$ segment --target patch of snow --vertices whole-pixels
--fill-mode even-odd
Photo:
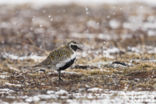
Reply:
[[[27,102],[37,102],[41,99],[37,96],[32,96],[34,97],[29,97],[24,100]]]
[[[33,17],[32,20],[32,25],[34,26],[38,26],[42,27],[45,26],[49,27],[50,25],[50,23],[46,20],[40,17],[41,18],[37,17]],[[43,33],[44,33],[44,30],[42,30],[41,33]],[[42,32],[42,31],[43,31],[43,32]]]
[[[89,9],[87,7],[85,8],[86,14],[87,16],[89,13]]]
[[[9,69],[19,72],[20,70],[8,64]]]
[[[10,103],[2,101],[3,100],[0,100],[0,104],[10,104]]]
[[[133,91],[105,91],[104,93],[100,94],[95,93],[94,95],[90,93],[86,94],[80,94],[80,99],[81,99],[81,95],[87,98],[88,98],[88,96],[92,99],[93,97],[93,100],[88,99],[90,100],[83,99],[85,100],[79,100],[78,98],[76,99],[71,100],[67,100],[68,103],[70,104],[74,103],[75,104],[105,104],[103,103],[108,104],[122,104],[120,103],[127,104],[133,104],[140,103],[138,104],[142,103],[147,102],[151,104],[155,104],[155,95],[156,91],[151,92],[149,91],[139,91],[141,92]]]
[[[12,95],[6,97],[12,99],[18,98],[15,96],[10,96]]]
[[[116,53],[120,52],[119,48],[113,47],[108,49],[107,48],[106,52],[111,53]]]
[[[59,97],[63,99],[68,98],[68,92],[64,90],[60,89],[62,90],[56,91],[56,92],[51,90],[47,91],[47,94],[35,95],[36,96],[26,97],[25,101],[30,103],[31,102],[37,102],[41,100],[42,99],[46,100],[49,99],[57,99]]]
[[[111,61],[99,61],[97,62],[92,63],[89,65],[95,66],[99,68],[103,68],[103,66],[108,65],[113,62]],[[106,70],[102,69],[102,71],[108,71],[110,70]]]
[[[85,34],[79,33],[73,33],[72,32],[71,37],[76,38],[81,38],[79,39],[83,38],[81,39],[86,38],[92,39],[96,37],[94,35],[96,34],[92,34],[86,33]]]
[[[87,52],[83,51],[82,53],[78,53],[78,56],[86,57],[88,55]]]
[[[43,95],[38,95],[39,98],[43,99],[47,99],[56,98],[56,96],[54,97],[53,95],[49,95],[43,94],[45,95],[41,94]]]
[[[156,29],[156,21],[152,19],[154,17],[149,18],[147,22],[144,22],[144,17],[140,15],[138,16],[130,16],[128,19],[128,21],[123,23],[123,27],[127,29],[133,30],[134,31],[140,29],[145,30],[143,31],[148,31],[150,29]],[[150,9],[149,11],[151,11]]]
[[[41,94],[30,97],[26,98],[29,100],[33,100],[35,98],[36,100],[36,98],[40,100],[41,99],[46,99],[44,100],[51,99],[56,99],[60,96],[59,95],[55,95],[54,93],[50,94]]]
[[[18,98],[25,99],[29,97],[26,95],[22,96],[17,96]]]
[[[3,88],[5,89],[0,89],[0,94],[7,94],[15,92],[14,91],[7,88]]]
[[[123,22],[123,27],[127,29],[129,29],[135,31],[142,27],[143,24],[142,23],[130,22],[125,22],[124,24]]]
[[[131,52],[140,53],[144,53],[155,54],[156,52],[156,47],[152,46],[146,46],[148,45],[143,46],[139,45],[135,47],[128,47],[127,50]]]
[[[88,91],[93,92],[102,91],[104,89],[98,88],[91,88],[89,89],[88,90]]]
[[[98,34],[98,36],[96,36],[96,38],[106,40],[115,40],[119,38],[117,35],[113,34]]]
[[[141,52],[140,47],[128,47],[128,51],[129,51],[137,53],[142,53],[142,50]]]
[[[92,93],[88,93],[87,98],[88,99],[94,99],[95,97],[95,95],[94,97]]]
[[[156,22],[144,22],[142,26],[143,29],[145,30],[152,29],[156,29]]]
[[[61,71],[61,73],[71,74],[71,75],[75,74],[79,75],[79,73],[78,72],[74,72],[68,71],[70,72],[66,71]],[[57,73],[58,73],[58,72],[57,71]]]
[[[12,54],[7,53],[3,53],[3,57],[6,58],[8,58],[14,60],[26,60],[31,59],[35,61],[39,61],[45,59],[47,57],[43,56],[34,55],[26,56],[19,56]]]
[[[23,85],[19,84],[14,84],[6,82],[5,85],[12,86],[21,87]]]
[[[8,76],[4,75],[0,75],[1,80],[2,79],[4,79]]]
[[[104,34],[102,33],[98,34],[84,33],[86,34],[82,33],[73,33],[72,32],[71,37],[75,38],[84,39],[96,39],[94,38],[105,40],[115,40],[119,38],[119,36],[114,34]]]
[[[152,54],[156,54],[156,47],[152,46],[146,46],[144,47],[147,53]]]
[[[120,35],[123,40],[130,39],[132,38],[132,34],[124,34]]]
[[[149,59],[145,60],[141,59],[134,59],[130,60],[131,64],[133,62],[147,62],[156,63],[156,59]]]
[[[51,90],[49,90],[48,89],[47,94],[54,94],[55,92]]]
[[[60,90],[54,93],[57,95],[69,94],[68,93],[66,90],[61,90],[63,89]]]
[[[109,24],[111,28],[115,29],[119,28],[120,24],[120,22],[114,19],[112,20],[110,20]]]
[[[80,93],[73,93],[72,96],[73,94],[74,98],[79,99],[87,97],[86,96],[85,92],[84,94]]]
[[[0,74],[0,78],[3,79],[8,78],[9,77],[8,72],[4,72]]]
[[[156,31],[150,30],[147,32],[148,36],[156,36]]]
[[[98,23],[93,20],[89,20],[87,23],[87,26],[90,27],[97,29],[99,28],[99,23]]]
[[[120,49],[115,47],[111,47],[113,48],[107,48],[104,50],[103,51],[103,56],[107,57],[108,58],[112,58],[113,60],[114,56],[110,55],[113,54],[121,52],[120,51]],[[105,48],[105,47],[104,46],[104,48]]]
[[[103,103],[110,104],[121,104],[119,103],[128,104],[132,104],[137,103],[141,104],[145,102],[146,102],[150,104],[155,104],[155,97],[156,91],[114,91],[104,90],[100,88],[95,88],[97,87],[88,89],[89,92],[87,93],[82,92],[85,90],[79,90],[81,91],[74,93],[76,92],[69,93],[66,91],[62,89],[58,91],[52,91],[50,90],[46,92],[49,94],[45,94],[37,95],[39,94],[29,97],[27,96],[23,97],[19,97],[26,101],[25,103],[23,102],[15,102],[25,104],[33,102],[34,103],[44,104],[45,103],[49,103],[54,104],[52,103],[58,104],[62,104],[59,102],[57,102],[58,97],[59,98],[64,99],[70,104],[105,104]],[[55,102],[49,102],[49,100],[47,102],[47,99],[55,99],[57,101]],[[72,95],[73,99],[68,99],[70,95],[71,97]],[[41,101],[43,98],[43,102]],[[0,103],[2,102],[0,99]],[[18,96],[15,97],[19,98]]]
[[[110,65],[114,68],[123,68],[128,67],[120,64],[112,64]]]
[[[0,27],[2,28],[6,28],[10,29],[11,27],[10,23],[8,22],[1,22]]]
[[[155,20],[155,16],[153,15],[149,16],[148,16],[147,20],[150,22],[154,22]]]

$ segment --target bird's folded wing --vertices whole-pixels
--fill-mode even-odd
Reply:
[[[59,63],[59,62],[63,62],[64,64],[64,61],[68,60],[67,61],[69,60],[71,56],[71,52],[65,48],[63,47],[61,48],[60,48],[51,52],[47,58],[37,65],[34,67],[42,67],[51,65],[55,65]]]

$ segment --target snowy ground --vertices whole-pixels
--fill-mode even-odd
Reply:
[[[17,101],[13,101],[13,103],[11,104],[16,104],[18,103],[23,104],[36,103],[40,104],[49,103],[54,104],[58,104],[60,103],[56,102],[58,99],[65,100],[67,100],[63,103],[72,104],[87,104],[85,103],[94,104],[104,104],[102,103],[109,104],[125,104],[123,103],[130,104],[140,104],[144,103],[155,104],[155,94],[156,92],[142,91],[141,92],[135,91],[104,91],[103,89],[95,88],[92,88],[88,89],[88,91],[90,93],[83,93],[81,92],[85,89],[80,89],[80,91],[76,93],[69,93],[68,91],[60,89],[61,90],[55,91],[50,90],[43,94],[39,94],[32,96],[14,96],[8,95],[6,99],[21,99]],[[1,89],[0,91],[1,95],[3,93],[11,93],[14,91],[7,89]],[[3,104],[7,104],[7,102],[3,101],[0,100],[0,103]]]

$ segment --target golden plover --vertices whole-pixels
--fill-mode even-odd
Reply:
[[[39,67],[46,68],[54,70],[57,70],[58,72],[58,74],[59,80],[63,80],[61,78],[61,70],[64,70],[71,66],[74,62],[76,58],[76,51],[79,50],[77,49],[82,50],[82,45],[74,41],[71,41],[61,47],[58,48],[52,51],[47,58],[37,65],[33,67]]]

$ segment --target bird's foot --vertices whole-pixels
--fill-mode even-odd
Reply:
[[[63,82],[63,79],[60,78],[58,79],[59,83]]]
[[[61,78],[59,78],[59,81],[63,81],[63,79]]]

